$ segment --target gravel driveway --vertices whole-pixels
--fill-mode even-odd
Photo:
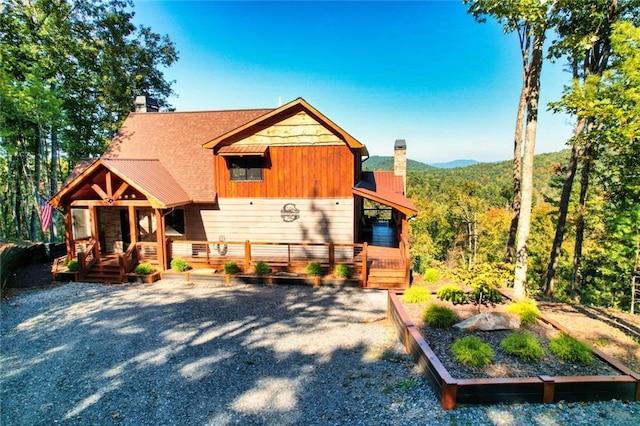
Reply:
[[[385,317],[386,293],[378,292],[286,286],[265,287],[239,284],[228,288],[202,284],[192,285],[164,280],[152,285],[109,286],[73,283],[25,293],[1,302],[0,423],[4,425],[64,424],[189,425],[263,424],[276,425],[299,424],[403,425],[412,424],[517,424],[522,425],[637,424],[640,417],[640,403],[609,402],[605,403],[469,407],[445,413],[393,334]]]

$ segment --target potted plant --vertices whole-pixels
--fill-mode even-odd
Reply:
[[[310,276],[314,277],[314,287],[318,287],[319,285],[319,281],[320,277],[324,274],[323,269],[320,263],[318,262],[310,262],[307,266],[307,272]]]
[[[224,271],[226,282],[228,285],[230,282],[230,276],[234,274],[239,273],[241,270],[237,263],[233,261],[229,261],[224,264]]]
[[[150,284],[156,281],[160,278],[160,273],[154,269],[150,263],[142,263],[137,265],[135,269],[133,274],[129,276],[133,277],[135,282],[144,283]]]

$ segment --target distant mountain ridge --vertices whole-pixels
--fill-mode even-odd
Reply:
[[[481,163],[477,161],[472,159],[459,159],[448,162],[442,163],[431,163],[428,165],[438,168],[445,169],[465,167],[473,165],[480,164]]]

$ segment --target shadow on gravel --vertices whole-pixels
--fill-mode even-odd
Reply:
[[[168,289],[159,287],[115,288],[78,286],[72,297],[47,293],[52,299],[38,306],[12,306],[13,312],[3,312],[2,417],[4,424],[34,424],[58,421],[69,422],[146,424],[189,423],[222,424],[248,420],[263,423],[309,423],[309,415],[318,416],[312,421],[320,423],[357,419],[362,413],[345,411],[344,399],[355,401],[366,398],[361,389],[394,390],[397,374],[369,371],[368,364],[381,361],[367,358],[366,336],[341,337],[335,346],[318,340],[349,332],[353,323],[367,323],[384,316],[384,302],[375,309],[354,308],[353,304],[361,304],[360,296],[295,287],[253,288]],[[322,411],[315,409],[321,399]],[[26,316],[20,309],[30,309]]]

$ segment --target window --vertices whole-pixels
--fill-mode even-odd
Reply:
[[[165,220],[165,235],[168,237],[173,237],[180,236],[184,235],[185,231],[184,216],[184,210],[180,209],[176,209],[171,211],[164,216]]]
[[[233,157],[229,158],[231,181],[261,181],[263,178],[263,157],[259,156],[245,156],[243,157]]]

